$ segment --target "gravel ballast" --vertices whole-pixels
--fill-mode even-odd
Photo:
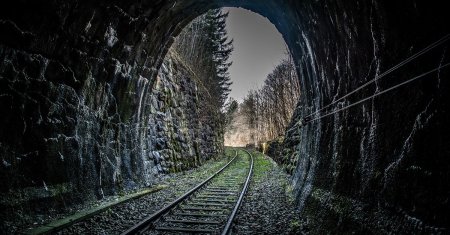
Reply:
[[[162,190],[122,204],[113,207],[84,221],[79,222],[58,232],[58,234],[119,234],[136,224],[143,219],[171,202],[193,187],[200,183],[211,175],[226,163],[229,159],[224,158],[218,161],[210,160],[199,168],[170,176],[160,182],[162,184],[168,185],[168,187]]]
[[[270,158],[258,152],[252,152],[255,161],[254,172],[248,191],[241,206],[237,216],[234,222],[233,231],[234,234],[303,234],[301,223],[299,216],[299,212],[296,208],[290,187],[289,176]]]
[[[252,152],[254,159],[254,171],[249,188],[232,227],[232,234],[304,234],[304,224],[300,219],[299,212],[296,208],[290,187],[289,176],[270,158],[258,152]],[[219,160],[210,160],[200,167],[183,173],[175,174],[164,178],[158,183],[169,186],[161,190],[112,207],[83,221],[74,224],[58,232],[57,234],[119,234],[131,227],[171,202],[207,178],[224,165],[232,158],[223,158]]]

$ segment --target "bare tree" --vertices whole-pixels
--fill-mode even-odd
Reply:
[[[285,130],[289,123],[300,95],[299,79],[296,75],[295,67],[290,56],[286,59],[282,60],[280,64],[276,66],[272,73],[268,75],[264,83],[263,87],[256,91],[250,91],[240,107],[242,115],[245,115],[250,132],[250,140],[255,143],[268,141],[284,135]]]

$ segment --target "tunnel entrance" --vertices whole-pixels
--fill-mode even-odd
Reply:
[[[168,73],[168,67],[176,68],[181,66],[173,66],[174,60],[192,72],[189,76],[201,91],[198,93],[200,108],[199,118],[201,123],[212,122],[211,126],[216,126],[215,130],[224,129],[220,131],[219,138],[212,138],[220,141],[225,138],[225,146],[252,146],[262,149],[262,146],[267,146],[266,142],[275,140],[282,141],[286,129],[291,119],[300,94],[300,86],[292,57],[282,37],[275,27],[265,18],[250,11],[237,8],[227,8],[220,10],[210,11],[204,15],[198,17],[185,27],[175,39],[164,60],[162,68],[159,72],[158,82],[162,78],[168,79],[174,72]],[[215,42],[211,27],[212,15],[217,18],[216,27],[222,32],[213,32],[217,35],[222,35],[223,47],[217,47],[217,52],[212,52]],[[220,65],[215,66],[213,57],[218,54],[224,54],[219,60],[225,58]],[[217,126],[212,123],[222,123]],[[178,86],[183,87],[184,82]]]
[[[186,148],[186,137],[173,132],[169,139],[156,134],[177,127],[190,136],[195,125],[159,111],[153,107],[182,106],[174,97],[189,96],[194,100],[195,86],[189,83],[167,87],[159,73],[169,75],[172,71],[165,60],[176,37],[192,20],[210,10],[222,7],[242,7],[267,17],[283,36],[290,51],[301,86],[297,106],[284,138],[278,156],[283,166],[291,175],[289,185],[302,216],[313,224],[308,228],[314,234],[350,232],[376,234],[382,231],[406,231],[430,233],[448,233],[448,213],[450,206],[448,195],[450,138],[448,134],[450,102],[447,41],[450,21],[444,3],[431,4],[421,0],[401,3],[376,0],[368,2],[356,0],[325,3],[315,1],[195,0],[128,1],[100,1],[56,1],[5,1],[0,8],[0,107],[2,111],[0,139],[0,178],[2,218],[39,208],[62,207],[66,204],[98,200],[106,195],[117,195],[156,184],[158,175],[199,166],[203,161],[193,153],[202,151],[202,143],[193,141],[192,148]],[[380,96],[393,87],[419,76],[428,79],[417,79],[395,90],[395,96]],[[160,164],[169,156],[174,163],[188,156],[187,164]],[[197,135],[204,139],[219,138],[202,132]],[[364,99],[368,101],[349,110],[349,106]],[[360,93],[345,99],[339,99],[359,89]],[[187,115],[199,121],[198,113],[192,112]],[[391,70],[404,61],[413,57],[399,69]],[[173,59],[171,64],[189,72]],[[330,113],[321,111],[333,103]],[[151,90],[155,87],[160,88],[156,96]],[[180,154],[171,151],[189,149]],[[371,86],[358,89],[369,81]],[[175,108],[173,113],[184,113]],[[10,225],[1,224],[1,230]]]

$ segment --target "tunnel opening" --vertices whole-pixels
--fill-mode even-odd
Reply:
[[[231,53],[226,55],[230,62],[224,62],[218,69],[228,80],[221,83],[226,85],[215,85],[214,79],[216,71],[208,70],[207,62],[212,56],[207,53],[208,47],[208,20],[206,16],[210,12],[196,18],[190,23],[174,38],[173,43],[164,59],[163,66],[164,71],[159,71],[158,82],[160,77],[167,77],[168,73],[167,69],[175,59],[194,74],[191,74],[199,89],[204,89],[208,92],[201,92],[205,97],[200,98],[201,110],[207,113],[216,98],[219,89],[224,90],[221,99],[213,110],[209,110],[209,118],[214,113],[222,119],[219,129],[225,129],[221,135],[225,137],[225,146],[252,146],[266,151],[269,146],[266,142],[281,143],[284,137],[284,133],[292,117],[300,95],[300,84],[292,57],[284,40],[277,29],[265,18],[253,12],[240,8],[222,8],[221,13],[223,18],[222,33],[229,38],[222,38]],[[208,118],[200,117],[200,122],[207,122]],[[227,16],[232,13],[231,26]],[[225,32],[231,30],[232,34]],[[234,88],[239,91],[234,92]]]
[[[0,40],[0,104],[4,114],[1,118],[0,152],[2,160],[1,175],[2,211],[15,213],[22,203],[33,206],[35,198],[48,199],[74,193],[80,201],[92,200],[153,184],[153,176],[159,171],[152,163],[162,155],[151,150],[154,143],[164,146],[168,143],[149,134],[163,125],[148,116],[150,102],[148,88],[155,85],[159,71],[176,35],[191,21],[208,10],[224,6],[245,8],[267,17],[282,34],[291,52],[301,84],[300,108],[295,112],[291,126],[382,73],[448,33],[448,19],[443,2],[432,5],[421,0],[402,3],[379,1],[364,2],[357,0],[346,2],[323,3],[307,1],[175,1],[167,1],[132,2],[78,1],[63,3],[57,1],[28,3],[17,1],[0,8],[0,30],[4,36]],[[339,233],[352,232],[407,231],[435,233],[448,231],[449,194],[447,185],[450,169],[448,158],[450,137],[445,130],[449,125],[449,95],[448,71],[441,69],[427,78],[395,91],[395,98],[382,96],[356,108],[331,115],[303,128],[286,134],[281,157],[290,161],[292,189],[303,216],[317,226],[311,226],[312,233],[334,232]],[[445,45],[430,52],[415,63],[410,64],[383,83],[377,83],[352,99],[339,102],[334,109],[338,109],[424,72],[426,68],[433,68],[445,63],[449,51]],[[156,113],[162,121],[170,117]],[[70,203],[61,199],[58,204]]]

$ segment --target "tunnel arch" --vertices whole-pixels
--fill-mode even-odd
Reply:
[[[329,3],[325,4],[287,1],[232,1],[200,2],[180,2],[172,6],[174,12],[164,12],[172,20],[168,27],[166,44],[158,53],[156,65],[158,66],[170,45],[173,37],[194,18],[210,9],[224,7],[241,7],[268,18],[283,36],[294,58],[301,84],[302,93],[297,118],[307,115],[355,88],[357,84],[371,76],[379,74],[408,54],[401,46],[388,44],[396,37],[409,41],[409,45],[425,46],[427,42],[414,39],[410,41],[401,34],[393,34],[385,28],[394,24],[388,20],[396,17],[388,9],[398,7],[395,3],[378,2],[374,1],[366,5],[357,1],[357,7],[353,8],[351,3]],[[357,126],[363,126],[370,122],[372,127],[368,127],[364,134],[358,134],[362,139],[361,144],[369,148],[367,154],[373,158],[379,157],[375,150],[379,145],[377,141],[366,141],[364,135],[375,132],[374,128],[380,121],[380,110],[374,102],[367,107],[372,110],[372,116],[364,118],[364,114],[359,113],[348,121],[349,114],[338,115],[333,124],[318,122],[306,128],[296,135],[299,140],[292,147],[297,150],[296,157],[301,156],[296,165],[296,172],[293,179],[299,205],[303,207],[311,193],[316,180],[318,185],[330,185],[332,189],[346,194],[351,190],[345,183],[349,180],[361,185],[361,195],[366,196],[371,193],[366,188],[367,180],[351,180],[352,176],[343,174],[339,169],[337,160],[329,156],[339,152],[350,151],[356,156],[355,150],[337,146],[339,142],[345,142],[346,135],[339,131],[340,125],[348,125],[349,122]],[[361,177],[372,178],[375,174],[373,169],[358,170],[356,164],[348,164],[352,171],[361,171]],[[446,27],[442,23],[438,26],[441,30],[432,31],[423,27],[423,31],[430,32],[430,41],[432,36],[437,40]],[[394,56],[386,51],[386,48],[396,48],[404,51]],[[413,14],[409,17],[416,23],[425,16]],[[408,29],[401,32],[411,35],[421,35]],[[336,174],[341,174],[342,179],[329,180]],[[330,165],[329,172],[323,172],[323,165]],[[333,146],[332,150],[323,151],[326,144]],[[338,81],[343,77],[348,77],[347,82]],[[355,27],[356,22],[365,26],[361,28]],[[325,63],[334,64],[331,70]],[[351,157],[347,161],[360,161]],[[376,166],[368,161],[369,168]],[[351,82],[350,79],[360,80],[360,82]],[[335,13],[337,8],[343,14]]]
[[[60,171],[66,167],[81,165],[68,174],[76,176],[75,185],[88,188],[88,195],[102,187],[115,193],[117,181],[128,179],[131,184],[145,185],[145,169],[149,130],[142,127],[148,124],[147,113],[140,110],[142,97],[149,93],[161,63],[174,37],[188,22],[208,9],[224,7],[241,7],[267,17],[282,34],[293,55],[302,86],[302,95],[293,122],[327,104],[448,33],[448,16],[444,3],[429,4],[422,0],[407,2],[375,0],[369,2],[360,0],[328,2],[312,1],[203,0],[163,1],[49,1],[40,0],[29,3],[18,1],[0,7],[1,52],[1,106],[6,110],[2,120],[1,156],[5,161],[1,174],[17,157],[39,169],[27,168],[19,173],[56,179],[54,183],[60,183]],[[292,179],[298,202],[307,215],[320,221],[350,220],[360,232],[390,229],[435,232],[448,227],[448,185],[450,168],[448,158],[450,137],[441,130],[449,124],[449,86],[446,71],[441,71],[435,80],[418,82],[396,93],[396,98],[382,97],[351,111],[343,112],[287,135],[284,155],[294,160],[295,172]],[[427,55],[418,66],[411,66],[394,75],[401,80],[422,73],[421,67],[434,66],[449,57],[446,50],[436,50]],[[394,84],[396,80],[392,79],[367,90],[347,102],[351,102]],[[336,232],[345,232],[346,227],[342,224]],[[100,157],[110,155],[117,159],[106,159]],[[110,164],[117,166],[102,170]]]
[[[277,1],[231,1],[198,2],[196,5],[189,1],[177,2],[172,6],[169,2],[170,10],[165,11],[158,17],[171,19],[166,27],[167,31],[162,35],[167,35],[162,47],[156,53],[158,59],[155,63],[157,68],[160,66],[164,57],[178,33],[193,19],[203,14],[210,9],[225,7],[234,7],[247,9],[268,19],[282,35],[293,56],[301,86],[301,98],[297,112],[297,117],[301,118],[317,110],[327,101],[331,101],[333,97],[329,95],[334,91],[328,90],[324,96],[323,89],[326,83],[325,79],[333,79],[324,77],[324,70],[320,76],[319,67],[316,63],[316,57],[313,46],[320,47],[320,45],[311,45],[311,42],[321,37],[316,35],[315,39],[309,39],[314,32],[305,32],[302,28],[309,24],[319,27],[317,21],[325,24],[320,28],[326,37],[332,37],[334,33],[340,36],[342,41],[336,42],[336,47],[346,45],[345,38],[353,36],[351,31],[346,31],[336,24],[330,23],[327,14],[319,16],[313,13],[311,8],[300,2],[296,3]],[[305,156],[294,165],[297,169],[293,181],[300,207],[302,208],[311,192],[316,173],[316,169],[321,162],[321,158],[324,154],[320,150],[321,133],[322,123],[318,122],[299,133],[301,140],[311,139],[315,140],[307,144],[300,141],[293,147],[298,150],[297,159],[300,155]],[[375,51],[382,43],[374,40],[370,46]],[[339,87],[333,92],[340,93],[346,92],[350,87]],[[337,27],[336,32],[324,33],[326,27]],[[382,34],[381,28],[371,28],[373,34]],[[322,52],[327,57],[334,54],[330,49]],[[345,4],[335,4],[334,7],[345,9]],[[304,16],[309,14],[315,19],[312,20]],[[370,12],[379,6],[370,6]],[[380,20],[371,18],[366,21],[376,21]],[[296,6],[290,7],[289,3]],[[376,61],[380,67],[380,61]]]
[[[316,66],[308,39],[301,31],[301,27],[299,13],[290,8],[286,7],[285,3],[278,1],[237,1],[231,0],[229,1],[222,1],[194,4],[182,2],[180,3],[176,2],[170,9],[176,9],[165,11],[158,17],[165,18],[165,14],[170,20],[166,27],[168,31],[162,35],[167,35],[165,42],[159,50],[156,63],[156,68],[160,67],[164,58],[172,44],[175,38],[181,31],[186,26],[194,19],[212,9],[226,7],[230,7],[243,8],[268,19],[277,29],[282,34],[283,38],[294,58],[303,58],[300,60],[293,59],[296,66],[297,74],[302,74],[302,76],[298,76],[300,80],[301,94],[306,94],[301,96],[301,100],[302,105],[298,108],[309,107],[309,110],[303,110],[301,115],[306,115],[318,108],[322,97],[316,95],[320,93],[319,86],[315,85],[318,79],[316,71]],[[295,181],[295,186],[298,190],[299,205],[302,207],[304,202],[311,192],[311,186],[314,181],[315,168],[317,163],[312,162],[307,158],[299,163],[297,167],[303,169],[301,173],[296,175]],[[303,132],[303,136],[314,136],[315,140],[320,140],[320,130],[321,126],[319,122],[308,130]],[[300,148],[303,154],[319,154],[317,143],[315,145],[305,146]],[[295,20],[288,21],[289,17],[294,17]],[[309,133],[312,129],[315,133]]]
[[[289,32],[296,30],[301,26],[292,23],[287,23],[286,16],[289,15],[295,15],[295,13],[290,10],[286,13],[281,10],[285,7],[283,3],[275,1],[268,1],[264,2],[256,1],[238,1],[230,0],[228,1],[209,1],[206,3],[200,2],[196,4],[191,3],[188,1],[179,3],[177,2],[171,7],[169,11],[166,11],[159,16],[158,17],[171,19],[166,27],[167,31],[162,34],[167,36],[163,42],[164,42],[158,52],[156,58],[159,58],[155,62],[157,69],[161,64],[163,59],[173,42],[173,38],[177,36],[185,26],[189,24],[194,19],[212,9],[226,7],[242,8],[260,15],[268,19],[277,29],[282,35],[289,49],[293,48],[303,40],[302,38],[297,38],[298,35]],[[152,27],[161,28],[161,27],[157,25]],[[144,17],[148,15],[143,15]],[[281,15],[284,17],[279,17]]]

